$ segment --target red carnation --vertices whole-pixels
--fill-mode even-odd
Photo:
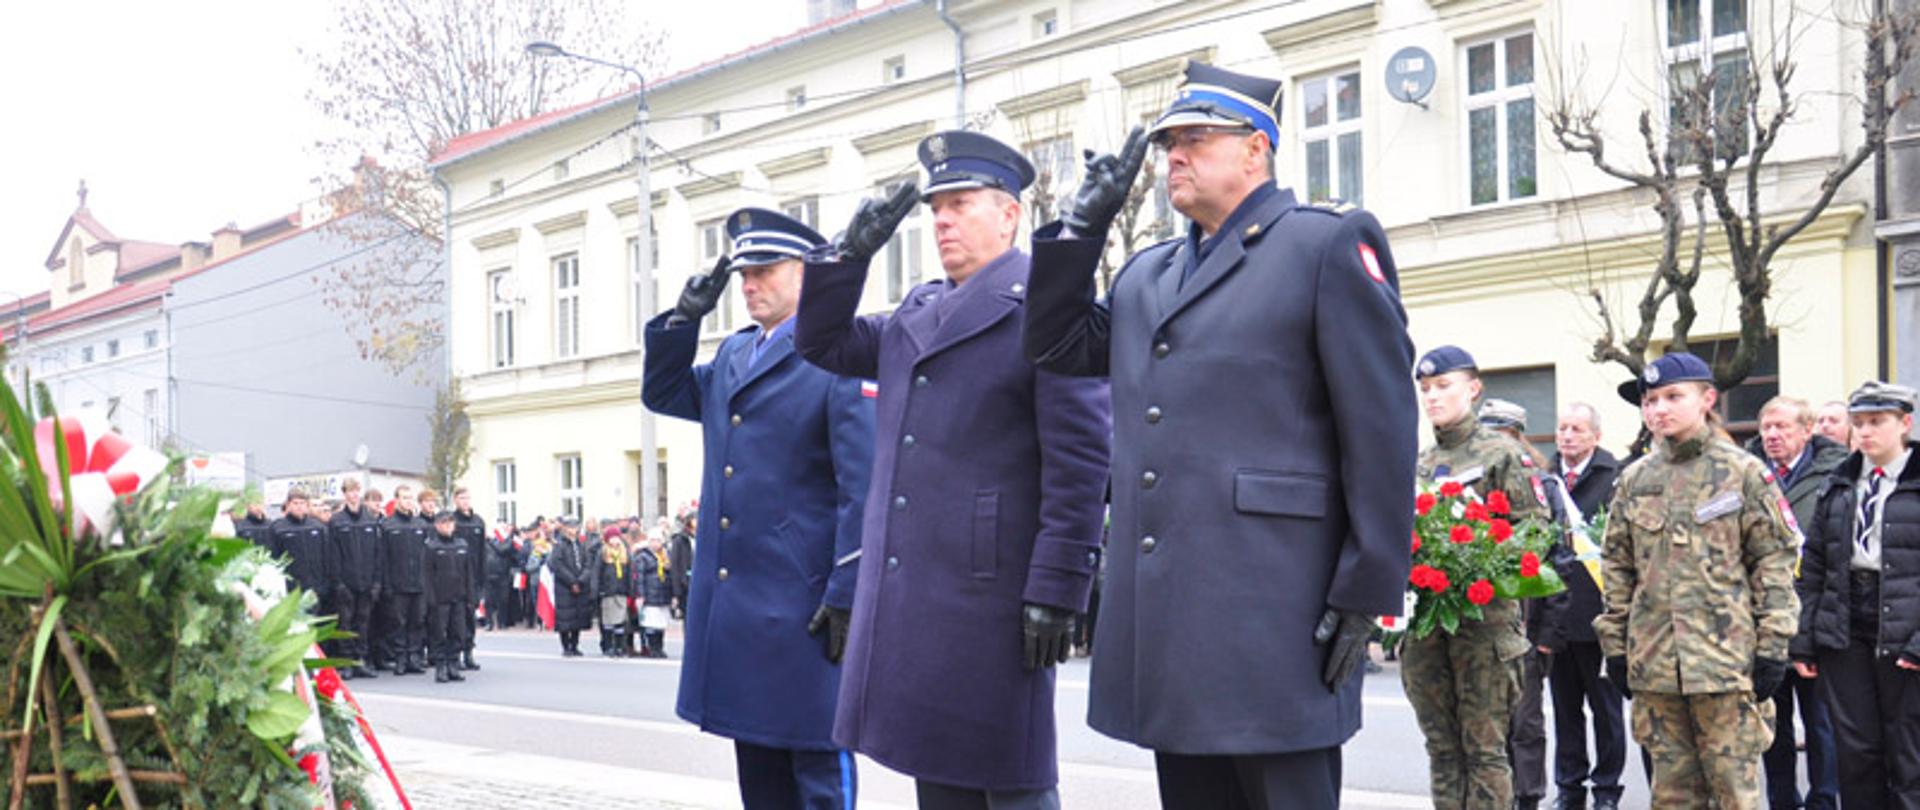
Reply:
[[[1454,543],[1459,544],[1471,543],[1474,538],[1474,533],[1471,527],[1463,525],[1456,525],[1451,528],[1449,539]]]
[[[1424,516],[1428,515],[1437,503],[1437,498],[1431,493],[1426,493],[1422,492],[1417,496],[1415,506],[1417,515]]]
[[[314,678],[315,689],[330,700],[336,698],[342,687],[341,679],[335,669],[331,667],[326,667],[316,672]]]
[[[1504,491],[1494,490],[1487,498],[1487,507],[1491,513],[1499,515],[1506,515],[1511,513],[1511,504],[1508,497]]]
[[[1464,488],[1458,481],[1450,481],[1443,484],[1440,488],[1440,494],[1445,497],[1459,497],[1463,492]]]
[[[1474,502],[1469,504],[1465,507],[1464,514],[1465,520],[1475,522],[1486,522],[1489,518],[1488,510],[1482,503]]]
[[[1417,531],[1412,533],[1412,544],[1411,546],[1412,552],[1417,554],[1421,547],[1422,543],[1421,537]]]
[[[1512,536],[1513,532],[1512,526],[1508,521],[1501,519],[1493,519],[1489,526],[1489,534],[1496,543],[1504,542]]]
[[[1520,561],[1520,572],[1523,577],[1530,578],[1537,577],[1540,569],[1540,561],[1537,555],[1533,552],[1525,552]]]
[[[1494,587],[1484,578],[1473,583],[1467,590],[1467,599],[1474,605],[1484,606],[1491,602],[1494,597]]]
[[[1413,566],[1410,572],[1409,581],[1415,588],[1422,588],[1426,586],[1430,576],[1434,571],[1432,567],[1422,564],[1418,564]]]
[[[1433,592],[1437,594],[1445,591],[1450,587],[1450,580],[1445,572],[1439,569],[1430,569],[1430,573],[1427,579],[1426,586]]]

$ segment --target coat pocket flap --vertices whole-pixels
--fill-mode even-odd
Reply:
[[[1316,518],[1324,517],[1327,509],[1327,482],[1324,477],[1311,474],[1253,471],[1238,471],[1234,476],[1234,505],[1237,512]]]

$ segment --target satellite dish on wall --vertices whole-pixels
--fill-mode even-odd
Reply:
[[[1416,46],[1409,46],[1398,51],[1388,60],[1386,71],[1386,88],[1390,97],[1405,103],[1415,104],[1424,110],[1428,108],[1425,100],[1432,91],[1436,80],[1436,65],[1432,56],[1425,50]]]
[[[355,465],[359,467],[364,467],[368,463],[370,452],[368,446],[364,443],[360,443],[355,448],[352,455],[352,460]]]

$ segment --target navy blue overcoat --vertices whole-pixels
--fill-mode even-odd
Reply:
[[[1374,615],[1398,614],[1408,575],[1417,442],[1412,349],[1386,237],[1372,215],[1295,205],[1290,191],[1250,197],[1187,274],[1188,258],[1200,255],[1191,237],[1142,250],[1124,266],[1106,300],[1097,302],[1092,279],[1105,239],[1060,238],[1057,224],[1037,231],[1026,349],[1043,369],[1111,378],[1115,423],[1111,542],[1091,678],[1089,723],[1103,733],[1160,751],[1198,755],[1282,753],[1339,746],[1361,727],[1361,672],[1331,692],[1322,681],[1326,650],[1312,641],[1314,627],[1328,607]]]
[[[831,730],[841,668],[826,660],[822,638],[808,635],[807,624],[821,604],[852,607],[861,543],[861,515],[871,467],[874,403],[855,379],[835,376],[807,364],[794,354],[791,332],[777,334],[758,362],[749,364],[756,327],[726,337],[710,364],[696,365],[698,323],[667,327],[664,314],[647,324],[643,401],[654,412],[702,423],[704,458],[695,561],[686,611],[686,644],[677,704],[678,715],[714,734],[763,746],[804,750],[833,750]]]
[[[795,341],[804,357],[829,371],[877,380],[879,405],[874,472],[864,533],[866,542],[835,732],[835,740],[916,778],[962,787],[1001,790],[1048,788],[1057,782],[1053,669],[1023,670],[1021,611],[1025,602],[1083,611],[1097,566],[1109,433],[1106,383],[1038,371],[1020,355],[1020,322],[1029,260],[1010,249],[956,288],[944,280],[915,287],[892,314],[854,317],[866,276],[864,265],[808,262]]]

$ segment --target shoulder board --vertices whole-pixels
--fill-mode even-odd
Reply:
[[[1321,201],[1304,203],[1299,206],[1302,210],[1308,210],[1338,216],[1361,210],[1358,206],[1343,200],[1330,199]]]

